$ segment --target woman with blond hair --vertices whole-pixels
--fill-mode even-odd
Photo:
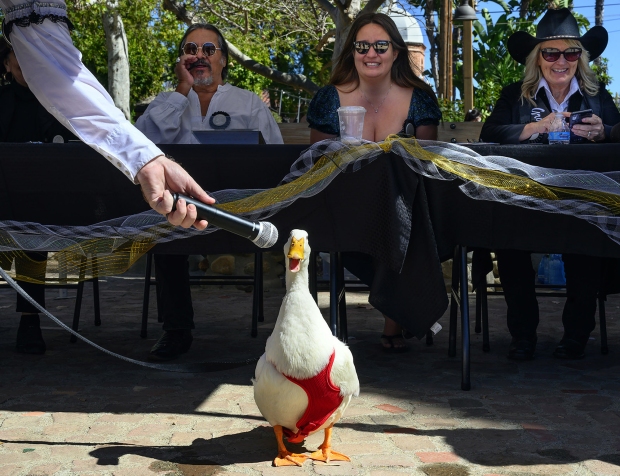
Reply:
[[[592,109],[592,116],[583,118],[583,123],[574,125],[571,130],[573,138],[590,143],[609,141],[612,126],[620,121],[620,114],[610,95],[598,81],[588,63],[602,54],[608,42],[608,33],[602,26],[595,26],[581,37],[576,19],[567,8],[548,11],[538,24],[535,37],[523,31],[516,32],[508,39],[508,51],[514,59],[525,66],[524,80],[505,87],[492,113],[486,121],[481,132],[481,140],[489,142],[499,142],[503,144],[536,143],[548,143],[548,133],[557,112],[569,117],[571,112]],[[517,360],[531,360],[534,356],[537,339],[536,331],[539,320],[538,305],[535,294],[535,275],[529,251],[513,250],[497,250],[498,269],[507,305],[508,327],[512,337],[507,357]],[[595,328],[596,300],[600,285],[601,259],[589,256],[565,254],[563,258],[566,272],[567,299],[562,316],[564,334],[553,354],[556,358],[573,359],[583,358],[590,334]]]

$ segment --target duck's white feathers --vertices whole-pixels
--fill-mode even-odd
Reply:
[[[284,298],[274,329],[266,344],[266,351],[257,364],[254,381],[254,393],[256,402],[262,414],[271,425],[281,425],[294,431],[308,404],[307,396],[304,390],[296,384],[288,380],[284,375],[300,379],[305,379],[315,376],[326,367],[334,350],[335,357],[330,376],[333,384],[339,388],[344,401],[320,429],[330,426],[340,419],[352,396],[359,394],[359,384],[351,352],[346,345],[333,336],[308,288],[308,262],[311,251],[307,241],[307,234],[300,230],[293,230],[292,236],[305,238],[304,257],[300,272],[292,273],[288,268],[289,259],[285,259],[287,267],[286,273],[287,293]],[[290,244],[290,240],[285,246],[285,257]]]

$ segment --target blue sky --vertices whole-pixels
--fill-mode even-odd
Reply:
[[[609,43],[602,57],[608,58],[609,73],[613,80],[608,89],[613,93],[620,93],[620,55],[611,53],[620,43],[620,0],[609,0],[604,9],[603,25],[607,30],[609,34]],[[573,5],[574,11],[586,17],[590,22],[593,27],[594,23],[594,0],[573,0]],[[486,8],[491,12],[493,17],[499,16],[501,11],[500,7],[493,3],[484,1],[479,1],[477,8],[479,12],[482,8]],[[410,12],[415,15],[419,22],[423,29],[423,18],[420,11],[414,9]],[[427,49],[426,67],[428,68],[430,64],[429,55],[429,46],[427,38],[425,36],[425,42]]]

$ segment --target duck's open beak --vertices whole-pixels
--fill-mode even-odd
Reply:
[[[294,273],[298,272],[301,268],[300,264],[304,257],[304,246],[305,238],[301,238],[298,240],[293,236],[292,239],[287,256],[289,260],[289,270]]]

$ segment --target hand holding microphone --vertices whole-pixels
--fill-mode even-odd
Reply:
[[[278,236],[278,230],[271,222],[264,222],[252,221],[203,203],[195,199],[176,193],[172,195],[174,200],[173,207],[173,211],[179,198],[185,200],[187,204],[191,204],[196,207],[198,218],[206,220],[213,225],[230,232],[249,239],[259,247],[264,248],[270,248],[277,242]]]

